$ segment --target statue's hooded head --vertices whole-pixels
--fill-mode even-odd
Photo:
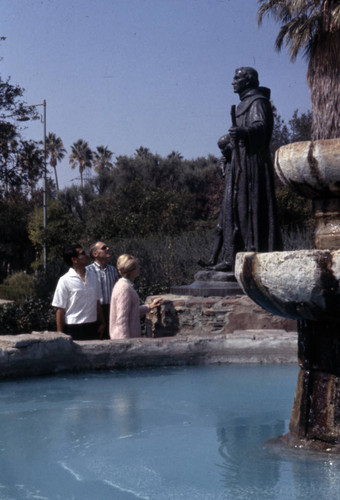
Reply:
[[[257,88],[259,85],[259,80],[257,71],[253,68],[249,67],[242,67],[235,70],[235,75],[232,83],[235,93],[239,93],[244,91],[245,89],[252,88]]]

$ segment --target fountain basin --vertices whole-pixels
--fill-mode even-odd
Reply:
[[[235,275],[239,284],[247,295],[256,303],[272,313],[297,320],[328,321],[340,323],[340,250],[300,250],[296,251],[263,253],[247,252],[237,254],[235,266]]]
[[[324,140],[297,142],[280,147],[277,151],[275,157],[275,169],[277,174],[282,182],[298,194],[311,199],[326,198],[336,198],[340,197],[340,138]]]

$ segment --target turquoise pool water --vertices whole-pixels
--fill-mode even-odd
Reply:
[[[164,368],[46,377],[0,383],[0,499],[123,500],[141,499],[164,500],[269,499],[340,499],[340,459],[333,456],[273,448],[266,445],[266,440],[287,433],[297,377],[298,367],[293,365],[223,365],[213,366]]]

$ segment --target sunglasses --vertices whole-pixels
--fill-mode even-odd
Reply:
[[[106,245],[102,245],[104,246],[100,247],[101,250],[105,250],[110,248]]]

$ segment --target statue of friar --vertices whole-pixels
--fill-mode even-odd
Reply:
[[[221,137],[217,143],[222,153],[222,165],[225,177],[225,190],[211,257],[207,263],[199,262],[202,266],[218,271],[233,271],[236,253],[242,251],[250,251],[267,252],[281,249],[281,239],[276,214],[273,167],[269,147],[273,129],[273,114],[270,99],[270,89],[259,86],[258,72],[254,69],[249,67],[242,67],[236,70],[232,84],[235,93],[239,94],[241,101],[236,108],[232,105],[232,125],[228,134]],[[223,247],[223,258],[221,262],[217,263],[220,252]]]

